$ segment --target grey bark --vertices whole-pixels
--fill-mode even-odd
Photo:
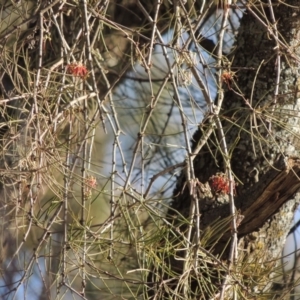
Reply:
[[[259,256],[260,262],[268,261],[278,265],[280,253],[290,226],[294,211],[300,201],[298,190],[300,185],[296,175],[300,175],[298,140],[296,135],[299,124],[299,81],[298,60],[294,58],[300,54],[296,43],[300,38],[299,30],[300,26],[299,10],[295,8],[299,6],[298,0],[288,0],[290,7],[283,4],[274,7],[275,15],[279,20],[277,26],[287,47],[281,45],[282,69],[278,105],[274,105],[274,93],[276,73],[276,43],[266,29],[248,12],[243,19],[234,56],[233,67],[240,68],[237,74],[237,82],[245,98],[249,101],[253,85],[252,109],[246,104],[245,100],[228,90],[226,94],[222,112],[227,142],[231,147],[233,172],[242,183],[237,187],[236,206],[245,218],[239,227],[240,255],[248,256],[248,260]],[[229,222],[229,209],[226,197],[203,197],[200,203],[202,217],[201,224],[203,230],[209,229],[213,222],[219,219],[228,220],[227,226],[219,242],[214,248],[214,255],[220,254],[231,236]],[[206,147],[202,149],[195,161],[196,174],[201,183],[206,183],[211,176],[224,169],[221,155],[217,146],[218,142],[217,138],[212,138]],[[133,15],[138,16],[142,13],[137,8],[135,1],[120,1],[120,5],[116,6],[109,14],[120,24],[147,28],[143,34],[148,35],[152,27],[142,18],[132,19]],[[187,217],[191,199],[185,186],[185,179],[183,175],[178,182],[169,216],[174,216],[174,209]],[[114,58],[117,63],[107,61],[107,67],[111,72],[109,78],[113,83],[117,72],[123,69],[124,63],[116,49],[116,42],[109,31],[112,39],[107,41],[109,50],[115,54]],[[168,1],[163,1],[162,15],[174,13]],[[207,124],[203,123],[194,137],[195,146]],[[122,49],[125,53],[129,47],[124,38]],[[250,117],[256,117],[257,127],[250,123]],[[106,91],[108,87],[101,82],[101,75],[98,83]],[[120,15],[119,11],[124,5],[127,9]],[[149,1],[140,1],[148,8]],[[267,131],[271,120],[272,132]],[[165,27],[166,23],[158,24],[159,28]],[[201,5],[201,1],[196,1],[197,8]],[[149,10],[153,15],[153,8],[150,4]],[[134,12],[128,16],[124,12]],[[169,18],[161,18],[169,23]],[[180,273],[180,263],[176,271]],[[252,141],[251,133],[255,134]],[[141,40],[141,44],[148,42]],[[125,23],[130,19],[130,24]]]
[[[273,262],[273,267],[280,265],[280,256],[287,236],[290,230],[294,212],[300,202],[299,128],[300,95],[299,90],[299,60],[300,48],[296,46],[300,38],[300,18],[299,1],[290,0],[283,4],[273,1],[274,16],[278,19],[277,27],[285,44],[280,46],[281,68],[279,91],[276,104],[274,95],[276,80],[277,65],[276,42],[268,30],[248,11],[244,14],[237,38],[236,49],[229,60],[233,59],[232,70],[238,70],[236,81],[242,97],[224,85],[226,91],[221,113],[227,142],[231,155],[231,166],[239,184],[236,189],[235,205],[244,218],[238,229],[240,255],[247,256],[248,261],[256,258],[260,263]],[[198,155],[194,162],[196,176],[202,184],[206,183],[212,175],[225,170],[217,136],[216,132]],[[218,219],[225,220],[230,215],[228,201],[220,201],[220,197],[202,197],[199,204],[201,212],[201,225],[203,229],[208,228]],[[187,217],[191,201],[184,174],[181,175],[174,193],[174,199],[170,213],[174,217],[174,209]],[[229,217],[227,226],[213,250],[215,255],[221,255],[225,260],[231,235]],[[194,136],[194,149],[209,124],[204,122]],[[269,9],[266,2],[265,14],[269,17]],[[252,291],[259,291],[258,286],[252,287]],[[274,276],[273,272],[269,277],[271,283]]]

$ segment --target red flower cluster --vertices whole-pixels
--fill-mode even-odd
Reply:
[[[85,183],[88,187],[93,188],[95,188],[97,185],[97,181],[95,177],[93,176],[89,176],[85,179]]]
[[[85,194],[86,198],[89,198],[92,194],[92,189],[95,189],[97,186],[97,181],[95,177],[93,176],[87,176],[89,177],[85,178]]]
[[[78,77],[83,78],[81,79],[86,79],[87,75],[88,75],[88,71],[86,67],[84,65],[75,63],[70,63],[72,64],[67,65],[67,72],[72,75]]]
[[[225,174],[221,173],[217,173],[216,175],[212,176],[209,178],[209,182],[211,189],[214,194],[229,194],[230,190],[229,185],[229,180]]]
[[[229,71],[224,71],[221,76],[222,81],[227,85],[229,90],[231,90],[231,84],[235,76],[235,72]]]

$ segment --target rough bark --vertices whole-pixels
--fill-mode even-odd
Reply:
[[[274,94],[276,83],[277,62],[276,43],[271,33],[248,11],[244,14],[237,38],[236,49],[229,60],[233,59],[232,70],[238,70],[236,74],[236,82],[240,90],[239,95],[227,87],[221,113],[227,143],[230,149],[232,169],[239,183],[236,188],[235,206],[244,217],[238,229],[240,255],[247,253],[253,257],[260,257],[259,262],[274,261],[274,267],[280,263],[279,258],[287,235],[291,227],[294,212],[300,202],[299,188],[300,162],[298,129],[299,125],[300,98],[298,82],[300,49],[296,47],[300,37],[300,18],[299,1],[290,0],[283,4],[273,1],[273,10],[278,20],[277,27],[286,45],[280,45],[281,69],[279,92],[276,104]],[[203,185],[212,175],[225,170],[216,131],[214,135],[202,149],[194,161],[195,175]],[[230,214],[229,206],[226,196],[208,197],[203,196],[199,204],[201,212],[201,225],[203,229],[207,228],[218,219],[225,220]],[[191,199],[183,172],[174,193],[174,200],[170,214],[174,217],[174,209],[188,218]],[[214,249],[214,253],[227,258],[225,249],[231,237],[230,218],[228,218],[228,225]],[[209,124],[204,122],[194,136],[194,149],[200,140]],[[269,17],[269,9],[266,2],[265,14]]]

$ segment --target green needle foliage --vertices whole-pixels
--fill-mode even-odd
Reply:
[[[0,1],[0,260],[1,266],[0,299],[9,299],[283,299],[297,299],[297,254],[293,270],[285,274],[281,261],[281,253],[300,199],[299,130],[299,36],[299,0],[217,1],[78,0]]]

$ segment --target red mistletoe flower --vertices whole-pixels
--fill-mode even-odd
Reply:
[[[229,90],[231,90],[231,85],[235,76],[235,72],[229,71],[224,71],[221,76],[222,81],[227,85]]]
[[[92,189],[95,189],[97,186],[97,181],[95,177],[93,176],[87,176],[89,177],[85,178],[85,194],[86,198],[89,198],[92,194]]]
[[[97,185],[97,181],[95,177],[93,176],[89,176],[85,179],[85,183],[88,187],[93,188],[95,188]]]
[[[214,175],[209,178],[209,182],[211,189],[214,194],[228,194],[230,193],[229,180],[227,176],[225,174],[221,173],[216,173],[218,174]]]
[[[67,72],[72,75],[84,79],[86,78],[88,74],[88,70],[87,69],[84,65],[75,63],[70,63],[72,64],[67,65]]]

